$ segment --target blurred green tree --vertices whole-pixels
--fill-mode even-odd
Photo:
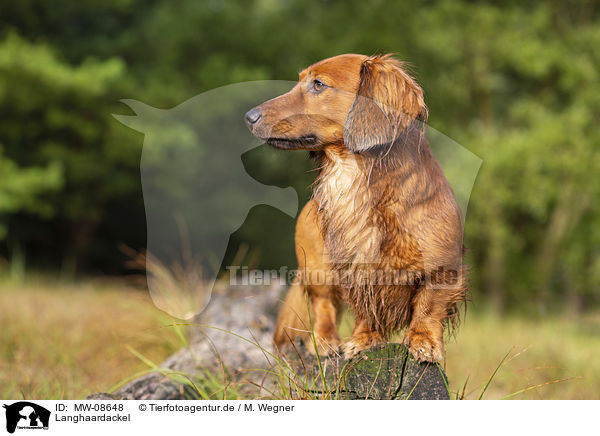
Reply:
[[[55,260],[75,260],[94,235],[94,230],[106,212],[107,203],[131,193],[139,184],[135,169],[139,163],[139,145],[120,136],[124,132],[116,128],[109,114],[114,107],[120,79],[124,71],[123,63],[116,59],[104,61],[87,61],[78,66],[72,66],[60,60],[53,49],[42,45],[34,45],[11,33],[0,45],[0,129],[4,155],[3,160],[2,191],[7,192],[1,206],[14,214],[8,221],[10,232],[9,237],[26,243],[39,237],[41,228],[45,233]],[[33,216],[27,212],[37,212]]]
[[[600,128],[600,15],[596,1],[553,1],[530,4],[508,0],[475,3],[464,0],[415,1],[277,1],[109,0],[59,1],[51,2],[3,2],[0,7],[3,23],[0,29],[0,139],[4,152],[0,160],[0,200],[11,190],[12,200],[4,200],[8,238],[18,240],[44,260],[59,247],[60,257],[76,259],[89,267],[115,271],[124,259],[115,251],[119,241],[141,249],[144,243],[143,210],[137,169],[142,138],[109,118],[120,98],[132,98],[166,109],[210,88],[241,81],[271,79],[295,80],[300,69],[322,58],[346,52],[365,53],[392,52],[407,61],[422,84],[430,110],[430,124],[481,157],[484,161],[473,191],[466,222],[466,239],[475,301],[488,300],[497,311],[518,307],[542,311],[564,306],[576,312],[600,302],[600,177]],[[232,240],[232,247],[249,242],[265,267],[292,262],[291,224],[280,218],[276,227],[264,229],[265,211],[257,209]],[[290,155],[261,147],[243,157],[247,169],[257,179],[280,186],[294,185],[306,200],[312,178],[309,165],[298,165]],[[48,183],[10,181],[20,189],[6,188],[11,170]]]

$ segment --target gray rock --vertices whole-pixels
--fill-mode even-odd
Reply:
[[[390,400],[411,399],[449,399],[446,376],[441,367],[433,363],[418,363],[403,344],[390,343],[383,345],[379,345],[367,350],[361,351],[354,359],[347,360],[342,357],[334,358],[321,358],[320,364],[314,357],[303,354],[289,359],[298,377],[297,384],[301,385],[303,380],[315,380],[315,384],[306,387],[310,398],[345,399],[386,399]]]
[[[394,343],[377,346],[362,352],[355,358],[349,361],[342,361],[343,365],[342,375],[344,383],[341,389],[341,397],[349,399],[410,399],[414,400],[423,399],[449,399],[446,376],[441,367],[434,363],[418,363],[403,345]]]
[[[240,391],[245,395],[263,396],[269,394],[263,389],[257,388],[254,384],[265,386],[264,371],[248,371],[249,368],[265,369],[271,366],[274,362],[260,347],[272,351],[272,337],[281,294],[285,288],[279,286],[263,287],[251,286],[236,286],[213,292],[210,303],[202,314],[192,321],[188,329],[189,345],[172,355],[159,366],[160,370],[143,376],[127,384],[112,394],[101,393],[90,395],[87,399],[142,399],[151,400],[193,399],[200,397],[190,383],[180,383],[187,378],[192,381],[208,371],[214,374],[223,375],[227,380],[241,383]]]

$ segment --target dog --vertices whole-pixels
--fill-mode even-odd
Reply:
[[[299,337],[310,347],[314,331],[315,352],[334,355],[341,347],[347,359],[375,345],[386,342],[393,333],[405,330],[404,343],[418,361],[442,361],[444,354],[444,326],[454,327],[459,305],[467,297],[466,270],[463,264],[463,221],[452,191],[424,136],[428,113],[422,89],[400,61],[389,55],[370,56],[345,54],[323,60],[301,71],[298,82],[289,92],[249,110],[245,115],[246,123],[253,135],[276,148],[286,150],[308,150],[318,163],[318,172],[311,199],[302,210],[297,221],[295,240],[300,277],[290,288],[279,313],[274,338],[275,346],[282,348]],[[352,337],[342,344],[337,330],[337,320],[342,303],[347,303],[356,317]],[[388,271],[395,278],[390,282]]]

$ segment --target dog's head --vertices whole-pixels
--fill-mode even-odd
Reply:
[[[321,61],[300,72],[298,84],[287,93],[261,104],[246,113],[246,123],[254,135],[275,147],[285,149],[321,150],[330,145],[343,145],[352,152],[358,153],[374,149],[379,146],[392,144],[414,120],[426,121],[427,113],[422,89],[404,69],[401,63],[389,55],[378,55],[370,57],[352,54],[345,54]]]

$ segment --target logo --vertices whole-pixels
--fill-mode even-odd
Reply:
[[[251,107],[283,93],[296,86],[296,82],[266,80],[232,84],[200,94],[170,109],[158,109],[134,100],[122,100],[136,115],[113,115],[123,124],[144,134],[140,168],[147,229],[146,262],[147,284],[152,300],[158,308],[177,318],[191,319],[202,311],[207,305],[222,264],[225,260],[230,241],[239,240],[239,231],[254,207],[264,204],[295,219],[298,209],[298,194],[285,174],[304,167],[305,154],[280,154],[270,149],[262,151],[264,142],[249,131],[242,115]],[[469,151],[428,125],[427,137],[450,184],[464,217],[481,160]],[[246,257],[244,249],[239,249],[241,259],[228,258],[234,265],[222,265],[236,275],[237,263]],[[263,228],[268,229],[276,223],[261,214]],[[424,265],[425,271],[434,271],[439,265]],[[328,117],[328,113],[316,112],[311,117]],[[282,129],[291,128],[288,121],[281,121]],[[262,168],[261,177],[254,178],[256,168]],[[271,179],[264,175],[271,173],[281,175]],[[375,249],[363,262],[378,254]],[[264,237],[274,237],[278,232],[269,235],[267,231]]]
[[[51,412],[43,407],[31,402],[22,401],[7,405],[2,405],[6,410],[6,428],[9,433],[14,433],[16,429],[48,429]]]

